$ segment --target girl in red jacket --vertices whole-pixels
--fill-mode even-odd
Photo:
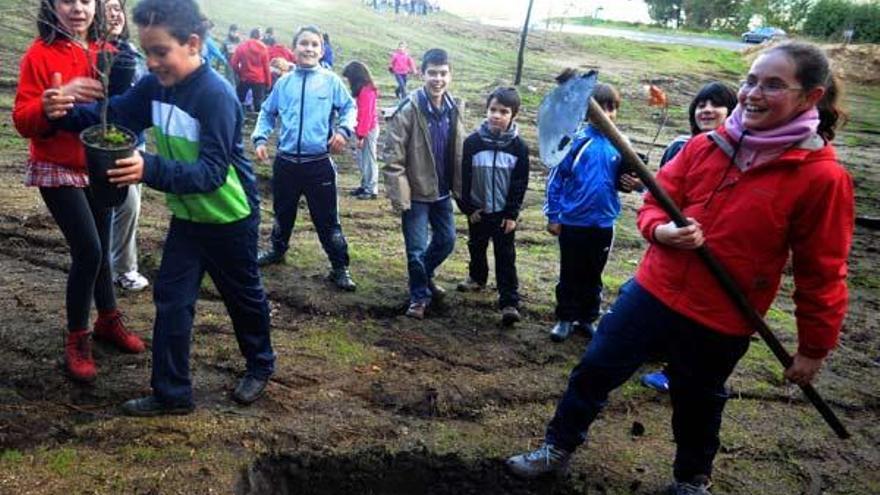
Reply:
[[[349,83],[352,95],[356,98],[357,114],[357,125],[355,131],[357,138],[357,162],[362,175],[361,185],[351,193],[358,199],[367,200],[376,199],[378,192],[377,142],[379,133],[378,116],[378,102],[379,94],[368,68],[362,62],[352,61],[344,68],[343,75]]]
[[[854,202],[851,178],[837,160],[831,141],[842,114],[837,105],[840,88],[821,49],[807,43],[790,43],[771,48],[756,59],[738,91],[738,106],[720,129],[693,137],[679,154],[658,173],[657,180],[692,223],[678,228],[649,193],[638,215],[638,225],[649,246],[634,279],[626,283],[570,377],[568,387],[545,434],[545,442],[538,450],[512,457],[507,464],[518,475],[530,477],[566,469],[572,452],[587,439],[587,430],[606,402],[609,392],[621,385],[657,348],[666,351],[673,411],[672,424],[676,448],[672,494],[708,494],[713,460],[718,449],[722,414],[728,395],[724,383],[747,350],[752,329],[693,250],[706,242],[757,310],[764,315],[777,294],[783,269],[791,252],[799,348],[784,376],[799,385],[812,382],[829,351],[836,345],[847,306],[846,271],[853,229]]]
[[[14,124],[21,135],[30,139],[30,153],[25,184],[37,187],[48,209],[61,230],[70,248],[71,262],[66,291],[67,335],[64,353],[66,368],[72,378],[81,381],[92,381],[96,375],[96,367],[92,355],[88,320],[93,298],[98,311],[98,317],[94,326],[94,336],[111,342],[125,352],[143,352],[144,345],[140,338],[128,332],[117,309],[109,263],[111,209],[95,202],[90,190],[83,148],[76,133],[52,130],[43,111],[42,93],[46,88],[61,87],[64,93],[73,96],[79,101],[93,101],[103,96],[101,84],[92,78],[98,46],[95,16],[103,14],[92,0],[54,0],[40,3],[38,18],[39,38],[33,42],[21,60],[20,78],[13,111]]]

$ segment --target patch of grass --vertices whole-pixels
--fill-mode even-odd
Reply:
[[[15,449],[4,449],[0,454],[0,464],[18,464],[24,461],[24,455],[19,451]]]
[[[46,463],[50,470],[56,474],[62,476],[66,476],[71,473],[71,469],[72,469],[77,460],[77,451],[72,448],[62,448],[56,451],[48,451],[46,454]]]
[[[303,337],[296,341],[296,346],[311,354],[323,357],[332,364],[350,367],[366,365],[374,361],[375,351],[352,336],[348,329],[352,325],[347,321],[334,318],[323,321],[320,329],[311,329],[304,333]]]
[[[603,56],[617,60],[623,60],[643,62],[653,68],[664,67],[670,68],[669,74],[685,72],[711,72],[730,75],[735,77],[745,73],[748,66],[739,53],[729,50],[716,49],[678,45],[655,45],[615,38],[578,36],[574,40],[578,43],[589,53]]]

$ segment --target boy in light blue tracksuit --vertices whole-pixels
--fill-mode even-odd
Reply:
[[[633,175],[625,173],[620,154],[607,138],[595,127],[588,125],[575,138],[568,154],[559,165],[552,169],[548,178],[544,211],[548,221],[547,231],[559,237],[560,255],[560,275],[556,290],[556,309],[557,323],[551,331],[551,339],[558,342],[566,339],[580,325],[592,334],[592,324],[599,316],[602,286],[601,275],[607,261],[613,238],[613,227],[621,208],[617,189],[628,191],[641,188],[641,184]],[[620,96],[614,88],[605,84],[597,84],[593,96],[609,117],[614,120],[620,104]]]
[[[272,183],[275,220],[271,237],[271,248],[260,255],[259,264],[264,265],[282,262],[289,245],[289,239],[295,223],[298,203],[301,195],[305,194],[313,224],[332,267],[329,278],[340,289],[353,291],[356,287],[348,271],[349,261],[348,248],[338,217],[336,170],[329,153],[343,151],[346,141],[353,135],[357,117],[355,104],[346,86],[338,76],[318,64],[323,45],[320,30],[309,25],[298,32],[294,42],[298,63],[296,69],[278,80],[261,108],[252,137],[259,159],[268,160],[267,141],[280,117],[281,125],[277,155],[274,162]],[[334,114],[338,127],[331,128]]]

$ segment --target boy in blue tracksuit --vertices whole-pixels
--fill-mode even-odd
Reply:
[[[271,237],[271,248],[259,255],[260,266],[282,262],[289,245],[289,239],[295,223],[299,198],[305,194],[313,224],[332,267],[328,278],[340,289],[352,291],[357,287],[350,277],[348,248],[338,217],[336,170],[329,153],[339,153],[344,149],[346,141],[353,135],[357,116],[354,101],[342,80],[331,71],[321,67],[318,62],[323,52],[323,39],[317,27],[307,26],[300,29],[294,39],[297,68],[279,79],[261,108],[252,137],[257,156],[264,162],[268,161],[267,142],[279,117],[281,124],[277,155],[274,162],[272,183],[275,220]],[[338,124],[335,129],[331,127],[335,113]]]
[[[124,403],[123,412],[137,416],[186,414],[194,408],[189,372],[189,352],[195,304],[204,272],[208,272],[222,297],[231,318],[239,347],[246,360],[246,373],[232,395],[239,403],[250,403],[259,398],[273,372],[275,357],[270,343],[268,306],[256,261],[259,220],[259,203],[255,177],[250,163],[244,156],[241,135],[243,113],[230,84],[201,60],[201,44],[205,34],[205,19],[194,0],[141,0],[132,12],[151,73],[122,95],[110,98],[109,120],[137,133],[152,127],[158,155],[136,152],[131,158],[116,160],[117,167],[107,172],[111,182],[122,185],[141,182],[164,192],[172,217],[153,294],[157,311],[152,344],[152,395]],[[74,95],[61,88],[44,92],[44,110],[49,119],[66,115],[57,125],[70,130],[82,129],[99,121],[97,104],[73,107]]]
[[[620,154],[607,138],[590,124],[576,136],[568,154],[559,165],[552,169],[548,178],[544,211],[548,221],[547,231],[559,237],[560,255],[560,275],[556,290],[556,309],[557,323],[551,331],[551,339],[557,342],[564,341],[579,325],[592,334],[592,324],[599,316],[602,286],[601,277],[612,244],[614,223],[621,209],[617,191],[618,185],[625,191],[642,188],[635,176],[624,173]],[[596,84],[593,97],[613,121],[620,106],[620,96],[614,88],[605,84]]]

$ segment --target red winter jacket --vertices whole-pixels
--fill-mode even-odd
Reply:
[[[233,55],[231,62],[231,67],[243,82],[269,85],[271,82],[268,51],[266,47],[260,40],[254,39],[248,39],[237,47]]]
[[[836,344],[847,307],[848,292],[846,284],[847,262],[854,226],[854,197],[851,177],[837,161],[833,146],[828,144],[816,150],[793,148],[774,160],[742,172],[706,133],[691,139],[678,156],[660,170],[657,179],[686,216],[695,218],[702,226],[707,246],[727,269],[757,311],[764,315],[776,296],[782,273],[791,251],[795,287],[794,298],[800,354],[813,358],[824,357]],[[643,287],[675,311],[721,333],[746,336],[754,332],[694,251],[677,249],[653,242],[653,233],[656,227],[670,220],[651,194],[647,194],[638,215],[638,224],[643,236],[651,242],[635,276]],[[729,141],[722,129],[717,133]]]
[[[41,97],[44,90],[50,88],[53,72],[61,73],[63,85],[77,77],[94,77],[93,68],[98,46],[91,42],[88,54],[82,46],[65,39],[58,40],[48,45],[39,38],[32,43],[21,60],[18,86],[13,111],[13,122],[18,132],[24,137],[30,139],[30,158],[34,161],[51,163],[81,170],[86,168],[84,150],[77,133],[62,131],[52,132],[48,121],[43,111]]]
[[[287,47],[283,45],[279,44],[275,44],[267,47],[268,52],[268,56],[270,61],[276,58],[281,58],[287,61],[292,63],[296,63],[296,57],[293,51]]]

